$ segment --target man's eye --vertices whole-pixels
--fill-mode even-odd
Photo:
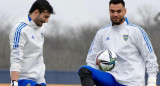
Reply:
[[[45,18],[50,18],[47,16],[45,16]]]
[[[121,10],[116,11],[119,13],[120,13],[123,11]]]
[[[114,13],[114,11],[112,10],[109,11],[112,13]]]

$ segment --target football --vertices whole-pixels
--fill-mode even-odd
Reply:
[[[112,70],[115,66],[117,62],[116,63],[117,57],[117,55],[112,51],[104,50],[106,51],[100,51],[97,55],[96,60],[96,64],[100,70],[104,71],[108,71]]]

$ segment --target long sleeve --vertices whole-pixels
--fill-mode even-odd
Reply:
[[[86,61],[88,66],[94,67],[93,68],[97,68],[95,63],[96,63],[96,56],[98,52],[104,49],[102,48],[102,40],[101,39],[103,38],[101,38],[100,30],[96,34],[96,35],[93,41],[92,42],[91,46],[90,47],[89,51],[88,52],[87,58]],[[100,40],[101,40],[101,41]]]
[[[145,64],[147,71],[148,75],[154,77],[156,77],[158,71],[159,71],[158,67],[157,58],[152,47],[152,45],[149,39],[149,38],[144,30],[140,27],[139,28],[139,29],[136,34],[137,36],[136,35],[137,39],[137,42],[136,42],[141,54],[142,54],[144,60],[146,65]]]
[[[12,71],[16,71],[20,72],[20,71],[22,67],[21,62],[23,58],[23,49],[26,42],[24,32],[21,30],[27,25],[24,23],[19,23],[21,24],[17,25],[14,27],[12,29],[9,36],[10,44],[10,59],[11,65],[10,70]]]

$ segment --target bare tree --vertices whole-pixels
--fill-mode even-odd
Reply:
[[[145,25],[149,26],[153,24],[154,24],[154,22],[155,12],[153,8],[147,5],[143,5],[145,6],[139,7],[138,11],[142,18],[143,25]]]

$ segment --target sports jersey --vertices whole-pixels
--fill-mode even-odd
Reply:
[[[117,55],[117,63],[114,69],[110,71],[106,71],[109,73],[113,75],[117,81],[118,83],[129,86],[145,86],[145,69],[147,69],[147,73],[151,76],[156,77],[158,70],[157,58],[155,54],[150,41],[145,31],[140,27],[136,25],[129,23],[127,19],[121,24],[112,26],[112,24],[106,26],[102,28],[97,32],[95,37],[92,43],[86,59],[87,65],[97,69],[99,68],[96,65],[96,56],[99,51],[104,50],[109,50],[114,51]]]
[[[16,71],[20,72],[19,80],[23,79],[27,79],[32,80],[38,83],[45,83],[44,75],[45,73],[45,66],[43,58],[43,49],[44,37],[44,33],[43,29],[37,26],[28,15],[27,17],[26,17],[18,22],[15,26],[11,29],[9,38],[10,40],[10,50],[11,48],[10,60],[11,64],[10,71]]]

